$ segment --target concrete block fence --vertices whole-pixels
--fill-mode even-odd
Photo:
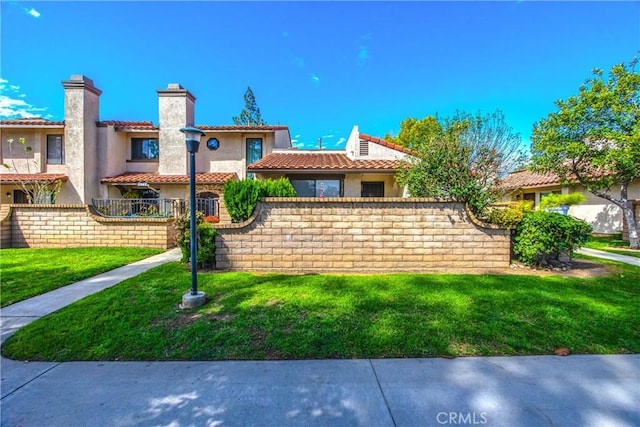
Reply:
[[[16,204],[14,205],[3,205],[0,211],[0,227],[2,248],[45,247],[77,247],[100,246],[115,247],[124,246],[166,249],[174,247],[176,238],[175,221],[171,219],[137,218],[133,219],[123,218],[105,218],[95,214],[88,205],[40,205]]]
[[[330,199],[304,198],[266,198],[256,209],[253,216],[242,224],[218,224],[216,268],[224,270],[300,273],[323,272],[353,272],[366,273],[440,271],[469,271],[508,267],[510,260],[510,239],[508,230],[481,222],[462,203],[429,199],[385,198],[352,198]]]

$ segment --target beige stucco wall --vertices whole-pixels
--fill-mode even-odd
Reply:
[[[53,131],[42,129],[0,129],[1,150],[2,158],[0,164],[6,164],[10,168],[0,167],[0,173],[5,173],[12,174],[19,173],[23,174],[28,173],[38,173],[46,171],[46,134],[60,134],[62,130]],[[24,146],[18,142],[20,138],[24,138],[26,142]],[[31,147],[32,151],[29,152],[25,151],[25,146]],[[13,139],[12,146],[7,140]]]
[[[202,140],[199,151],[196,155],[196,172],[205,172],[224,173],[229,172],[236,173],[240,179],[246,178],[246,138],[262,138],[263,144],[263,157],[273,152],[275,142],[274,133],[241,133],[219,132],[207,131],[206,136]],[[220,146],[216,151],[209,150],[206,146],[206,140],[215,137],[220,141]]]
[[[508,267],[510,260],[510,231],[481,223],[470,214],[460,202],[438,202],[428,199],[368,199],[358,198],[326,199],[306,198],[286,199],[268,198],[256,208],[253,218],[242,224],[219,225],[217,239],[216,264],[219,269],[297,273],[326,272],[344,272],[367,273],[401,271],[445,271],[452,268],[466,270],[500,268]]]
[[[194,125],[194,109],[195,99],[191,93],[176,84],[170,84],[166,90],[158,90],[159,118],[159,145],[160,157],[158,165],[158,172],[163,175],[183,175],[188,173],[188,165],[184,134],[180,132],[180,128]]]

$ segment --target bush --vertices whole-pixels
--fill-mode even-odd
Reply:
[[[251,217],[258,202],[264,197],[296,197],[295,190],[289,180],[285,178],[281,178],[276,180],[239,180],[228,181],[224,187],[224,202],[231,219],[235,223],[244,221]]]
[[[213,268],[215,265],[215,252],[216,248],[215,239],[217,232],[210,223],[204,220],[204,216],[202,212],[196,211],[196,232],[198,236],[197,243],[197,250],[196,259],[198,268]],[[190,247],[191,243],[190,236],[190,213],[188,212],[177,219],[176,228],[178,232],[177,243],[181,250],[182,256],[181,262],[185,263],[190,262]]]
[[[527,212],[516,229],[513,240],[513,248],[516,255],[522,262],[528,265],[548,265],[550,261],[557,260],[561,254],[572,255],[574,251],[586,243],[592,230],[591,226],[584,221],[556,213],[543,211]]]
[[[553,193],[543,196],[540,202],[540,209],[544,209],[550,207],[554,207],[564,205],[574,205],[582,203],[587,200],[586,196],[581,193],[577,192],[566,194],[557,194]]]
[[[525,214],[533,211],[533,202],[523,200],[521,201],[507,204],[503,206],[492,206],[486,219],[487,222],[498,225],[505,228],[510,228],[519,224],[522,220]]]

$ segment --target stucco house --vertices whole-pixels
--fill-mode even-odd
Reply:
[[[580,192],[588,198],[584,203],[570,206],[569,215],[585,220],[592,226],[595,233],[602,234],[613,234],[622,232],[624,225],[622,209],[614,204],[587,191],[578,183],[563,186],[559,177],[555,174],[540,174],[532,172],[526,169],[522,169],[512,173],[503,179],[501,186],[506,192],[506,200],[531,200],[537,208],[543,195],[551,193],[565,194],[575,192]],[[628,188],[628,196],[630,200],[640,201],[640,179],[635,179]],[[611,195],[620,198],[619,188],[612,188]],[[636,214],[636,221],[640,218]],[[635,204],[640,207],[640,202]]]
[[[104,215],[118,216],[131,211],[131,204],[123,198],[150,201],[147,205],[164,212],[183,205],[188,196],[188,159],[181,127],[194,126],[206,132],[196,157],[196,188],[199,209],[208,214],[219,215],[222,221],[229,220],[221,198],[224,184],[230,179],[288,177],[300,196],[333,197],[402,197],[406,192],[395,182],[395,173],[401,160],[411,155],[410,149],[363,134],[355,126],[343,151],[298,150],[292,147],[288,126],[265,126],[194,125],[196,97],[178,84],[169,84],[167,88],[158,90],[158,125],[148,121],[101,120],[99,114],[100,91],[88,77],[74,74],[69,80],[61,82],[64,89],[64,121],[53,121],[37,118],[0,120],[0,158],[10,167],[0,170],[0,203],[26,203],[26,197],[18,182],[62,182],[56,204],[94,204]],[[33,151],[26,153],[17,146],[10,147],[6,140],[24,138]],[[214,139],[216,144],[206,144]]]

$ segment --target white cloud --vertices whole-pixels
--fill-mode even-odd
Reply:
[[[41,15],[42,14],[35,9],[33,8],[23,8],[24,11],[29,15],[35,18],[39,18]]]
[[[301,137],[301,135],[299,134],[297,134],[293,137],[297,139]]]
[[[46,111],[46,108],[35,107],[24,100],[19,98],[25,98],[27,95],[19,93],[20,86],[11,84],[7,80],[0,77],[0,117],[4,119],[37,117],[40,116],[42,112]],[[45,117],[52,117],[49,115]]]
[[[333,134],[329,134],[327,135],[323,135],[322,138],[334,138],[334,135]]]
[[[311,76],[311,80],[314,85],[319,86],[320,80],[319,76],[316,74],[314,72]]]
[[[358,65],[360,66],[364,66],[369,59],[370,58],[368,48],[367,46],[361,45],[360,47],[359,45],[358,60]]]
[[[346,138],[345,137],[341,137],[341,139],[340,137],[336,143],[336,145],[339,145],[345,142],[346,140]]]

